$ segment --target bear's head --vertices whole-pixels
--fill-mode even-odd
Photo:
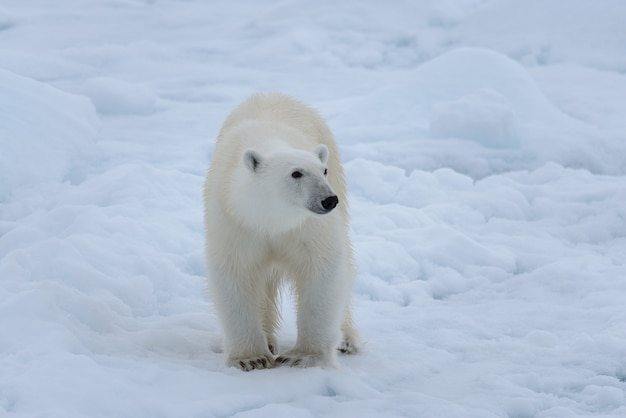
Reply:
[[[311,151],[289,148],[273,150],[265,154],[249,148],[243,152],[243,171],[239,177],[239,186],[245,189],[246,196],[242,196],[243,189],[238,190],[238,209],[245,223],[258,229],[270,229],[275,232],[288,230],[298,225],[312,214],[323,215],[332,211],[339,202],[338,197],[327,182],[329,150],[325,145],[321,144]]]

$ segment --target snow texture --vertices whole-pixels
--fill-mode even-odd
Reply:
[[[396,1],[292,1],[68,0],[63,2],[3,0],[0,12],[0,417],[416,417],[626,417],[626,30],[626,4],[620,0],[523,1],[496,0]],[[353,292],[354,316],[367,345],[363,354],[341,357],[339,370],[277,368],[246,373],[225,366],[217,321],[205,291],[201,189],[219,127],[234,105],[256,91],[282,91],[319,108],[338,137],[348,181],[358,277]],[[285,296],[280,349],[287,349],[296,339],[292,300]]]

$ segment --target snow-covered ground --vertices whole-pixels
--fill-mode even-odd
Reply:
[[[0,417],[402,417],[626,417],[626,3],[621,0],[298,1],[104,0],[2,0],[0,7]],[[313,105],[325,115],[340,144],[349,183],[353,239],[359,273],[353,293],[355,318],[368,347],[361,355],[340,358],[340,370],[278,368],[247,373],[224,367],[217,322],[205,293],[203,252],[202,185],[218,129],[231,108],[255,91],[283,91]],[[295,341],[293,310],[286,300],[281,347],[286,348]]]

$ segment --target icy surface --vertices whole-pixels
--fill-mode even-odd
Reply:
[[[3,0],[0,12],[0,417],[397,417],[618,417],[626,415],[626,104],[626,4],[620,0],[527,1],[491,0],[410,1],[253,1],[105,0],[91,1]],[[340,357],[340,370],[279,368],[247,373],[224,367],[217,322],[205,293],[203,252],[202,185],[217,131],[229,111],[249,94],[258,91],[283,91],[317,107],[327,118],[340,144],[348,180],[358,275],[353,294],[355,319],[368,345],[361,355]],[[296,338],[292,302],[286,297],[280,349],[287,349]]]

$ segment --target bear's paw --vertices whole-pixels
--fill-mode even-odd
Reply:
[[[324,368],[333,367],[337,366],[325,356],[321,354],[314,354],[302,353],[294,351],[290,351],[276,358],[276,365],[279,366],[286,365],[286,366],[306,368],[309,367],[322,367]]]
[[[354,354],[358,352],[359,350],[357,344],[354,343],[351,338],[347,337],[343,339],[343,340],[337,349],[340,353],[345,354]]]

